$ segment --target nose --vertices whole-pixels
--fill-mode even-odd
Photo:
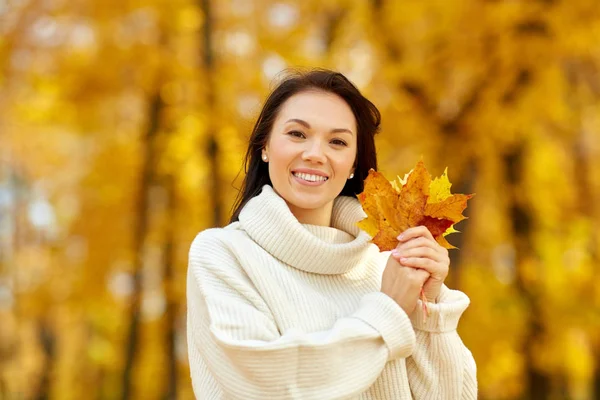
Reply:
[[[303,161],[310,161],[318,163],[324,163],[326,160],[325,154],[321,147],[321,142],[318,140],[313,140],[308,142],[307,141],[307,146],[302,155]]]

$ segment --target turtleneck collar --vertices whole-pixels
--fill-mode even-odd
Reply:
[[[298,269],[308,272],[327,275],[347,273],[360,263],[369,245],[370,236],[355,225],[366,216],[358,200],[345,196],[338,196],[334,201],[330,227],[301,224],[292,213],[284,200],[273,189],[270,185],[264,185],[260,194],[249,200],[240,212],[239,219],[240,225],[254,241],[279,260]]]

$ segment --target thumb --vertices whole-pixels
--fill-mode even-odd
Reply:
[[[414,268],[415,272],[415,273],[420,280],[424,283],[429,278],[431,274],[425,270],[423,269],[418,268]]]

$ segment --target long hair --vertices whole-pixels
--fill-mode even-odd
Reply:
[[[310,90],[318,90],[334,94],[343,99],[350,107],[355,117],[357,124],[357,151],[355,165],[354,178],[347,181],[340,195],[355,196],[363,191],[364,187],[363,182],[371,168],[377,170],[377,162],[374,136],[379,130],[381,119],[380,112],[374,104],[362,95],[358,89],[341,73],[324,69],[314,69],[307,72],[293,72],[283,79],[268,97],[253,128],[243,166],[246,173],[240,190],[233,206],[230,223],[238,220],[240,211],[249,200],[259,194],[262,188],[266,184],[272,185],[268,171],[268,165],[261,160],[261,152],[266,145],[275,120],[283,104],[293,95]]]

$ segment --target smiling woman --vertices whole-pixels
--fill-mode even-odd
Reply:
[[[230,222],[236,222],[243,207],[251,198],[259,194],[265,184],[273,187],[276,192],[285,189],[271,180],[282,174],[290,181],[291,168],[314,170],[323,174],[323,168],[331,169],[333,165],[339,166],[340,161],[351,164],[343,174],[343,180],[340,176],[340,168],[328,172],[339,174],[327,177],[335,181],[336,185],[328,185],[327,189],[341,185],[341,190],[329,192],[329,203],[339,195],[354,197],[363,190],[363,182],[371,168],[377,169],[374,135],[379,131],[381,119],[378,109],[357,90],[355,86],[341,74],[325,70],[314,70],[306,74],[291,74],[273,91],[266,101],[254,127],[249,143],[244,166],[246,173]],[[287,150],[288,158],[295,151],[294,165],[281,165],[276,153]],[[331,164],[319,167],[324,158]],[[289,205],[292,199],[284,196]],[[268,162],[270,156],[273,162]]]
[[[289,76],[269,95],[252,133],[245,161],[246,175],[229,226],[205,230],[196,237],[190,249],[187,286],[188,314],[187,338],[194,395],[202,399],[477,399],[475,361],[455,330],[461,315],[470,302],[467,295],[444,286],[449,264],[447,251],[437,244],[426,227],[409,228],[398,243],[396,253],[417,261],[405,266],[370,242],[370,236],[355,224],[366,216],[355,195],[363,191],[363,182],[371,168],[377,169],[374,138],[380,126],[380,112],[342,74],[323,69]],[[428,295],[429,318],[425,320],[418,297],[423,286],[433,288]]]

